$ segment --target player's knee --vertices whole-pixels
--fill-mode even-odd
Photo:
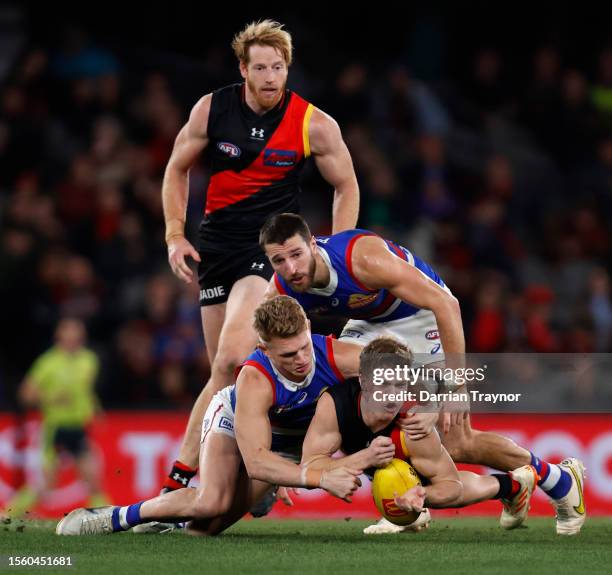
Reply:
[[[232,350],[220,349],[217,354],[213,367],[213,370],[224,377],[233,376],[235,370],[242,362],[245,359]]]
[[[217,490],[211,487],[208,487],[200,492],[194,504],[193,513],[194,519],[207,519],[220,516],[225,514],[230,510],[232,502],[232,494],[222,490]]]

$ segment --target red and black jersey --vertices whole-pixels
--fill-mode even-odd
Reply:
[[[212,171],[207,191],[204,217],[200,229],[200,249],[225,250],[229,247],[240,247],[257,243],[260,229],[269,216],[280,213],[299,211],[299,173],[310,152],[308,129],[313,106],[288,89],[277,106],[262,115],[258,115],[245,103],[244,84],[236,84],[215,91],[212,96],[207,131],[209,142],[207,157]]]
[[[381,435],[391,437],[395,448],[394,457],[405,460],[410,459],[404,436],[396,422],[396,417],[387,427],[374,433],[363,421],[360,404],[361,394],[361,388],[358,378],[348,380],[342,385],[334,386],[325,391],[333,398],[338,425],[342,440],[341,449],[346,455],[350,455],[368,447],[374,438]],[[364,471],[369,475],[373,475],[374,469]]]

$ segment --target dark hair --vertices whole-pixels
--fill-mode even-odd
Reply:
[[[312,234],[305,220],[300,215],[289,213],[284,213],[271,216],[262,227],[259,236],[259,243],[262,249],[265,249],[265,245],[273,243],[278,244],[282,244],[290,238],[297,234],[301,236],[307,243],[311,240]]]

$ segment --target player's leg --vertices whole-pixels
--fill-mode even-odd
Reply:
[[[262,299],[267,288],[267,283],[263,278],[256,276],[247,276],[236,282],[231,289],[225,310],[225,318],[220,332],[217,352],[212,367],[211,377],[201,393],[192,410],[185,436],[179,452],[179,461],[191,467],[195,466],[197,459],[197,452],[203,415],[213,395],[221,389],[230,385],[234,382],[234,370],[248,355],[254,348],[256,344],[256,335],[252,325],[252,317],[255,309]]]
[[[187,533],[193,535],[206,535],[208,536],[217,535],[238,521],[273,490],[274,487],[267,483],[257,480],[250,480],[246,471],[243,466],[240,471],[232,504],[230,509],[224,515],[215,517],[210,519],[197,519],[190,522],[187,527]]]
[[[451,506],[456,507],[462,507],[490,499],[500,499],[505,507],[499,522],[504,529],[513,529],[522,524],[528,515],[530,499],[536,487],[538,476],[532,465],[526,465],[507,473],[488,475],[480,475],[467,471],[460,471],[459,475],[463,486],[460,498]]]
[[[455,463],[467,463],[483,465],[503,471],[509,471],[525,465],[531,464],[531,455],[529,451],[519,446],[511,439],[495,433],[476,430],[472,428],[469,415],[462,420],[462,425],[452,425],[448,433],[439,432],[443,443]]]
[[[178,458],[174,463],[171,471],[165,480],[163,486],[165,491],[186,487],[197,471],[197,460],[202,418],[212,398],[210,391],[210,379],[209,384],[203,387],[191,410],[184,437],[179,452]],[[216,357],[221,332],[225,318],[226,302],[209,305],[202,305],[201,310],[202,325],[208,356],[212,367]]]
[[[499,434],[472,429],[469,416],[461,426],[452,426],[448,434],[441,433],[443,443],[455,462],[477,464],[504,471],[509,471],[525,465],[532,465],[538,474],[538,485],[551,499],[557,511],[561,516],[565,514],[575,518],[577,523],[580,517],[584,518],[584,513],[577,514],[572,511],[573,505],[564,503],[568,495],[572,501],[584,501],[581,495],[584,478],[584,467],[580,461],[573,459],[572,465],[554,464],[542,460],[510,439]],[[580,507],[580,502],[574,505]]]
[[[196,489],[185,488],[165,493],[152,499],[125,506],[110,506],[93,509],[77,509],[66,516],[57,526],[56,533],[62,535],[103,534],[123,531],[145,523],[156,522],[172,523],[182,521],[210,519],[226,514],[231,508],[239,475],[244,468],[233,432],[233,418],[227,398],[216,396],[206,412],[207,426],[203,433],[200,463],[203,475],[207,477],[206,484]]]

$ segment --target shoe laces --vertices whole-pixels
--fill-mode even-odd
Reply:
[[[82,530],[83,534],[97,534],[101,531],[106,532],[110,532],[111,530],[109,519],[105,514],[94,514],[89,517],[84,518],[82,524]]]

